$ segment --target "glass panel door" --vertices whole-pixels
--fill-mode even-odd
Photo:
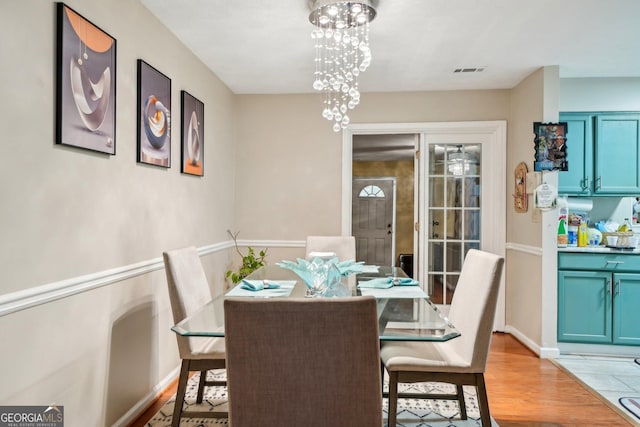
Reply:
[[[481,144],[429,144],[429,162],[427,174],[428,180],[427,232],[426,237],[428,259],[427,266],[428,291],[432,301],[437,304],[450,304],[456,287],[464,258],[470,248],[480,249],[481,189]]]

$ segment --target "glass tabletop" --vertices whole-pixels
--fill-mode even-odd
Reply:
[[[377,302],[380,341],[446,341],[461,335],[454,326],[417,286],[394,286],[391,288],[373,292]],[[224,321],[223,302],[230,290],[223,295],[216,297],[185,319],[172,327],[173,331],[183,336],[224,337]],[[255,280],[296,280],[295,286],[288,295],[269,295],[268,293],[256,292],[247,298],[305,298],[306,286],[294,272],[275,266],[266,266],[253,273],[249,278]],[[378,272],[367,272],[356,275],[356,281],[382,277],[407,277],[402,270],[396,267],[380,267]],[[361,295],[359,288],[352,286],[353,296]]]

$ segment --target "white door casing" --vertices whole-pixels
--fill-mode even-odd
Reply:
[[[343,133],[342,204],[342,234],[351,235],[352,217],[352,135],[357,134],[420,134],[420,156],[418,168],[419,178],[416,182],[419,187],[415,192],[419,195],[416,221],[420,226],[414,237],[418,248],[425,248],[424,232],[426,228],[427,215],[425,207],[428,197],[426,181],[426,165],[428,161],[427,144],[482,144],[481,173],[482,188],[481,193],[482,206],[481,223],[481,249],[505,257],[506,228],[506,121],[475,121],[473,122],[452,122],[381,124],[351,124]],[[503,273],[494,325],[494,330],[503,331],[505,327],[505,310],[504,275]],[[426,255],[423,249],[414,254],[415,265],[414,272],[422,284],[426,283],[425,271]]]

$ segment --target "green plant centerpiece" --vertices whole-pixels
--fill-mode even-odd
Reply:
[[[236,284],[253,272],[266,264],[266,260],[265,259],[267,251],[266,249],[261,250],[257,255],[255,251],[252,247],[247,247],[247,254],[245,255],[239,250],[237,239],[239,232],[233,233],[229,229],[227,232],[234,242],[234,244],[236,251],[240,256],[242,261],[241,266],[236,270],[227,270],[225,277],[230,278],[233,284]]]

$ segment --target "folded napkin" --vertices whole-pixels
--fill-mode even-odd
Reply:
[[[266,289],[275,289],[280,287],[280,285],[271,281],[265,280],[251,280],[243,279],[242,282],[241,288],[252,291],[260,291]]]
[[[355,260],[346,260],[341,262],[337,262],[336,264],[342,276],[347,276],[351,274],[359,273],[363,271],[363,267],[364,261],[358,262],[353,261]]]
[[[394,278],[390,277],[385,278],[378,278],[370,280],[364,281],[360,281],[358,284],[358,288],[372,288],[383,289],[390,288],[394,286],[416,286],[420,283],[410,278],[395,278],[395,283]]]
[[[375,265],[362,265],[361,268],[363,273],[378,273],[379,271],[379,266]]]

